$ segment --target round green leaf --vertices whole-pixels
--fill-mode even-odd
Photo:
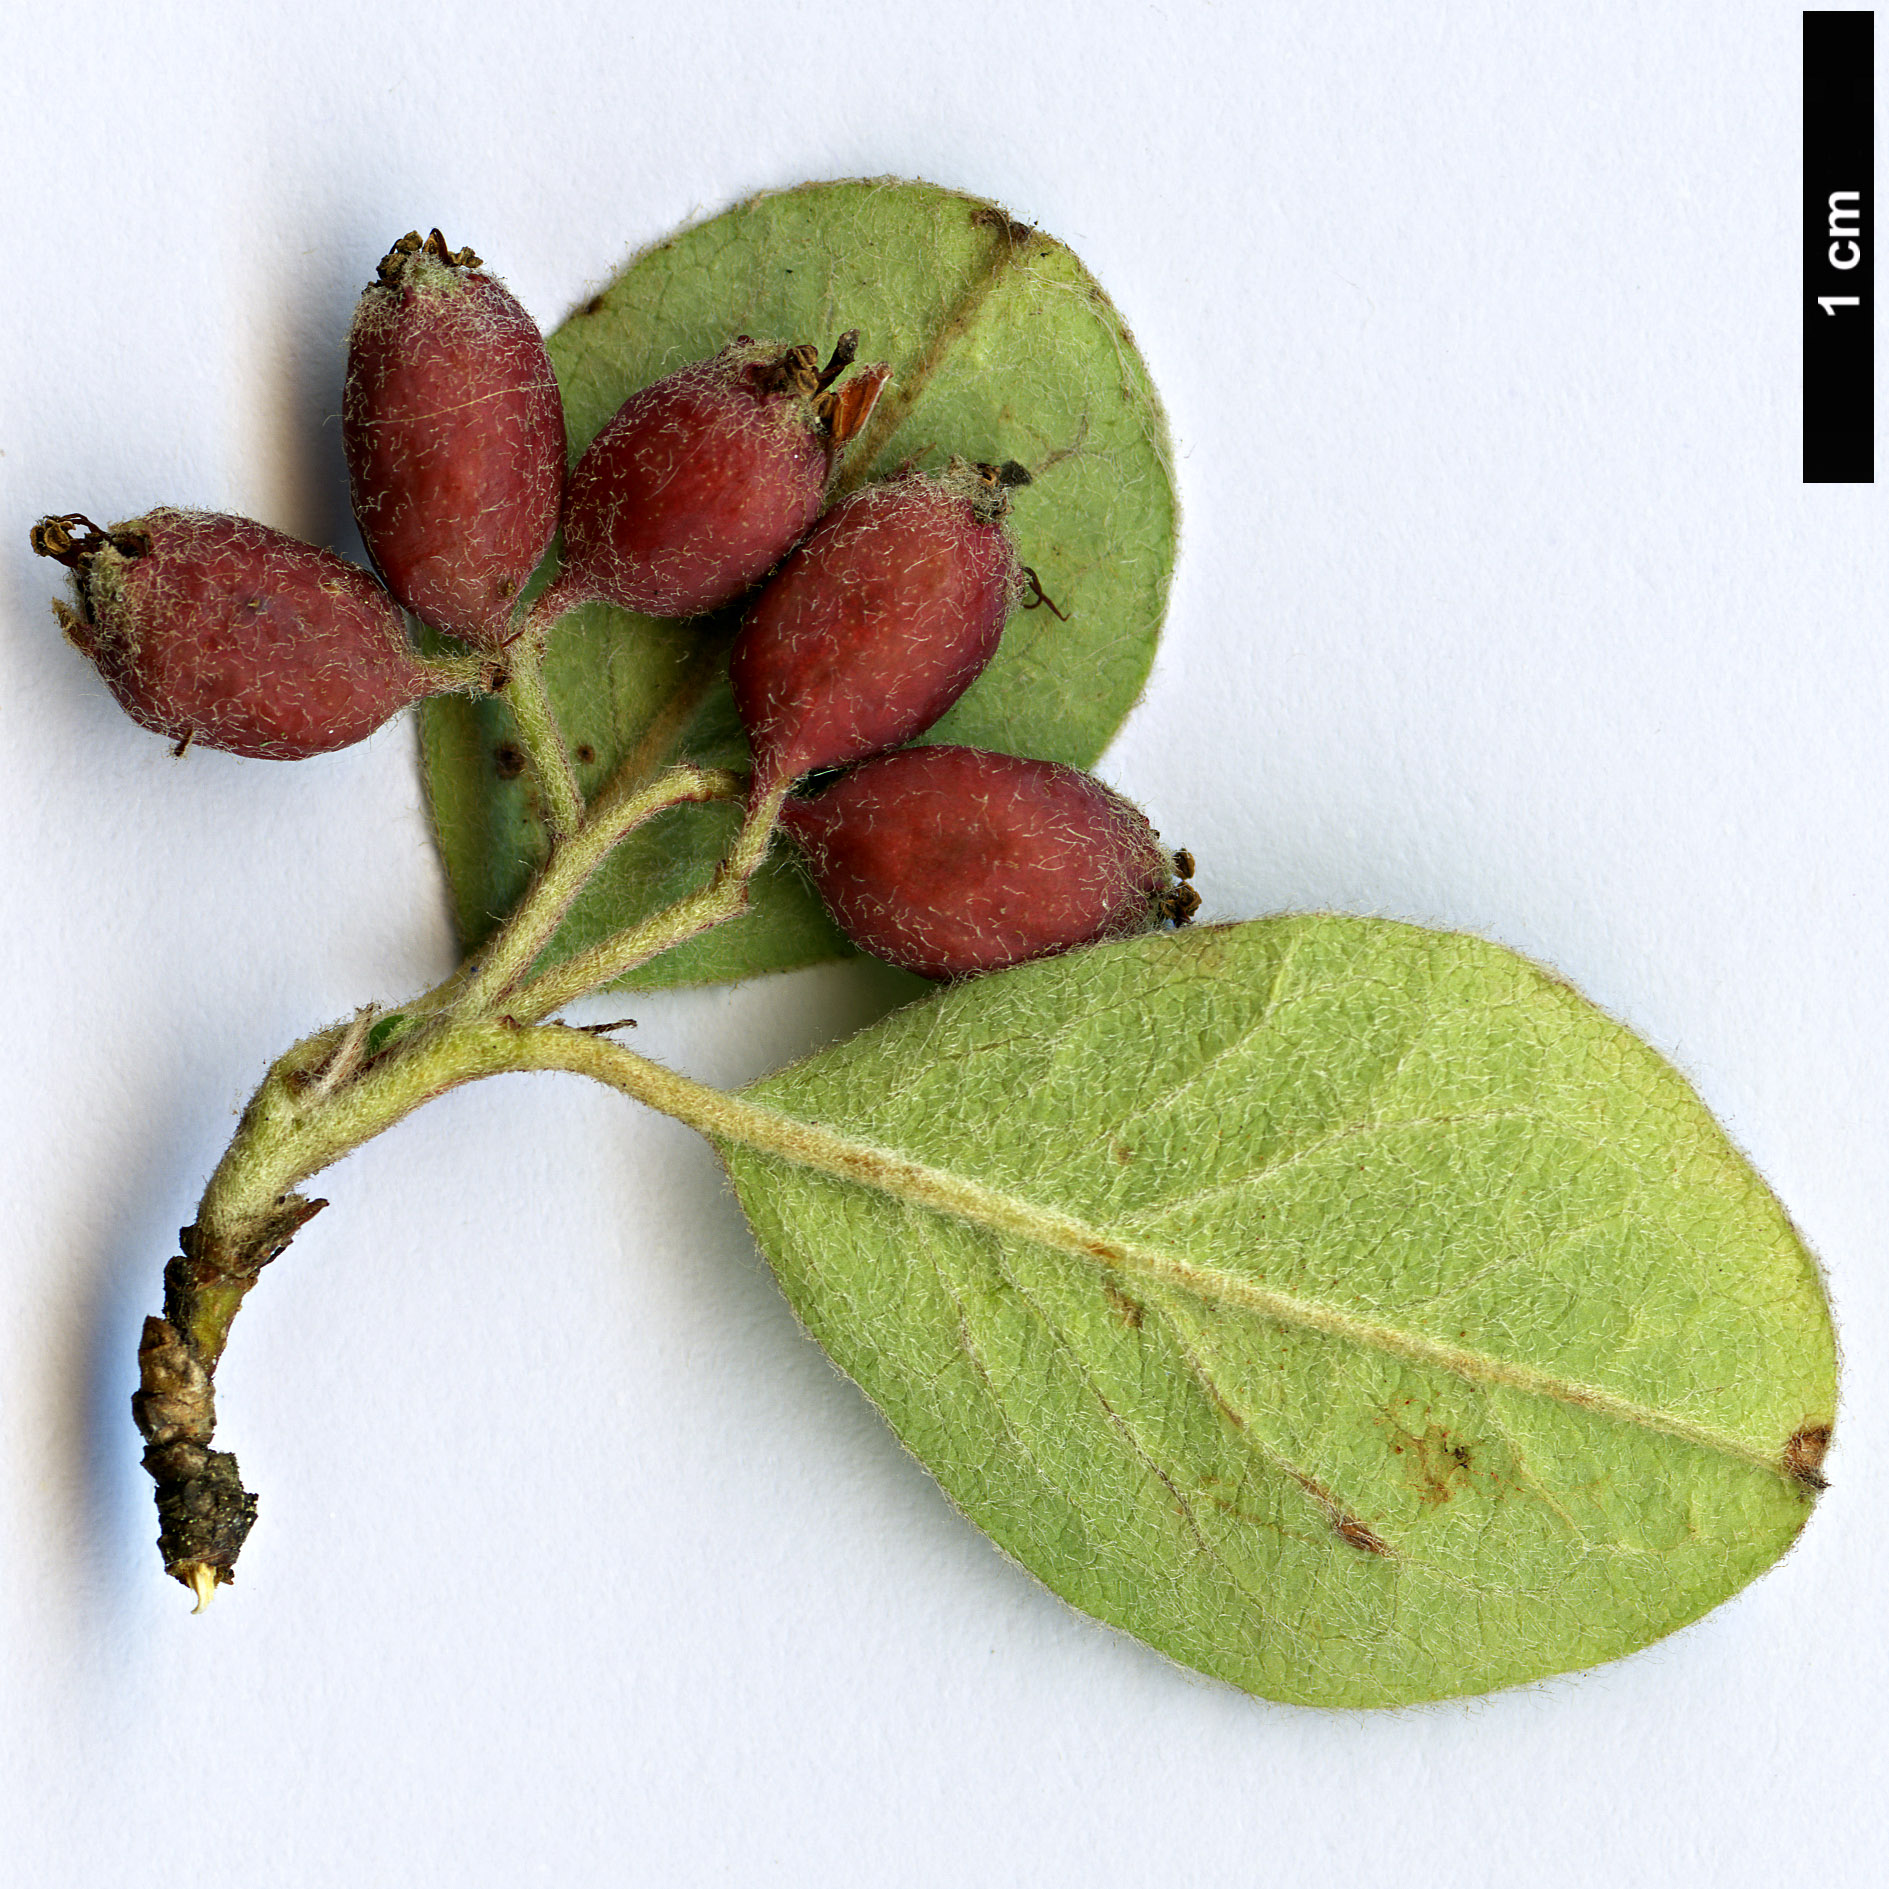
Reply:
[[[1328,1705],[1392,1705],[1508,1686],[1622,1655],[1692,1620],[1772,1564],[1811,1509],[1837,1387],[1833,1333],[1816,1265],[1777,1201],[1668,1063],[1542,968],[1485,941],[1376,921],[1317,915],[1167,934],[1079,953],[951,989],[746,1092],[749,1099],[855,1149],[822,1171],[731,1145],[724,1152],[751,1223],[798,1314],[969,1516],[1060,1595],[1189,1665],[1276,1700]]]
[[[860,329],[862,360],[890,362],[893,380],[840,470],[843,485],[914,462],[935,468],[952,455],[1028,466],[1036,482],[1017,494],[1010,522],[1019,553],[1068,620],[1042,609],[1014,614],[996,660],[932,737],[1089,766],[1141,692],[1161,624],[1174,553],[1176,509],[1166,420],[1130,334],[1100,288],[1067,248],[980,200],[923,183],[853,179],[758,197],[648,250],[550,337],[574,458],[632,392],[742,334],[828,345],[847,327]],[[633,751],[650,772],[684,754],[710,765],[745,767],[748,753],[725,682],[725,648],[702,630],[593,606],[563,623],[553,642],[547,680],[588,792]],[[473,950],[516,903],[547,848],[534,788],[518,767],[506,709],[447,697],[423,709],[423,759],[463,940]],[[659,822],[624,846],[567,921],[550,955],[581,949],[706,880],[733,831],[727,809],[694,809]],[[626,982],[638,987],[726,979],[845,954],[848,950],[799,872],[782,862],[764,873],[749,917],[650,965]]]

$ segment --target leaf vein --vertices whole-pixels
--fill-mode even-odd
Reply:
[[[1270,1608],[1263,1594],[1229,1560],[1223,1548],[1208,1536],[1189,1497],[1116,1409],[1064,1329],[1004,1263],[1002,1236],[993,1229],[984,1229],[995,1269],[1066,1357],[1072,1373],[1094,1399],[1133,1455],[1163,1484],[1203,1555],[1222,1569],[1234,1586],[1251,1601],[1258,1616],[1303,1642],[1303,1637]]]
[[[1099,1228],[1056,1208],[1018,1198],[958,1174],[925,1165],[887,1149],[735,1097],[721,1097],[700,1125],[719,1138],[741,1141],[804,1166],[964,1221],[1017,1235],[1099,1266],[1179,1288],[1195,1297],[1448,1373],[1473,1384],[1502,1386],[1589,1410],[1599,1415],[1677,1437],[1784,1477],[1779,1455],[1730,1432],[1553,1371],[1372,1320],[1325,1302],[1268,1288],[1256,1281]],[[686,1106],[672,1110],[687,1119],[703,1111]]]

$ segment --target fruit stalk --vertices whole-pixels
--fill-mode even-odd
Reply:
[[[731,850],[706,886],[645,921],[616,934],[543,973],[519,990],[507,1010],[520,1021],[542,1019],[589,991],[612,982],[662,954],[741,915],[748,909],[750,884],[765,857],[788,788],[782,784],[751,804]]]
[[[590,816],[572,837],[554,850],[515,918],[493,942],[477,965],[456,1007],[462,1015],[486,1014],[502,1003],[527,973],[580,893],[616,845],[657,813],[675,805],[739,797],[746,788],[746,776],[722,770],[683,766],[646,785],[619,779],[594,803]]]
[[[503,693],[512,710],[520,742],[544,793],[546,817],[554,843],[575,834],[584,821],[584,797],[543,679],[543,642],[537,634],[521,635],[510,656]]]

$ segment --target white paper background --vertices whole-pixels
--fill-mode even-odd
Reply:
[[[6,1081],[0,1151],[0,1800],[6,1880],[29,1885],[1392,1882],[1402,1885],[1868,1882],[1884,1835],[1885,1295],[1885,544],[1873,487],[1803,487],[1798,468],[1799,12],[1774,5],[1039,5],[381,6],[15,8],[0,69],[0,572]],[[1209,917],[1327,906],[1475,929],[1550,962],[1681,1063],[1780,1192],[1826,1261],[1848,1366],[1832,1486],[1799,1548],[1753,1590],[1654,1650],[1597,1672],[1473,1703],[1386,1714],[1321,1714],[1246,1700],[1072,1614],[977,1537],[795,1327],[699,1142],[574,1081],[513,1079],[448,1099],[327,1177],[334,1202],[255,1292],[219,1380],[225,1435],[264,1504],[236,1586],[199,1620],[160,1571],[127,1401],[162,1262],[266,1060],[309,1028],[442,975],[452,946],[406,727],[299,768],[167,751],[124,720],[49,620],[60,573],[25,550],[41,511],[123,517],[161,500],[235,510],[353,551],[335,419],[347,312],[391,236],[433,222],[480,250],[549,327],[645,242],[759,188],[872,172],[920,176],[993,196],[1076,247],[1131,321],[1171,411],[1186,514],[1171,620],[1149,692],[1102,768],[1198,855]],[[636,1004],[640,1046],[715,1081],[754,1074],[875,1014],[884,987],[857,966]]]

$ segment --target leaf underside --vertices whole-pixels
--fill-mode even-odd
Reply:
[[[1087,766],[1098,757],[1144,685],[1162,619],[1174,553],[1176,512],[1166,421],[1130,334],[1102,291],[1068,249],[977,199],[921,183],[855,179],[758,197],[648,250],[549,338],[574,459],[633,391],[744,334],[829,347],[844,328],[859,328],[862,361],[888,360],[894,376],[871,423],[849,450],[842,481],[960,457],[1024,463],[1036,481],[1017,495],[1010,523],[1019,554],[1069,620],[1043,609],[1013,614],[997,659],[930,737]],[[725,636],[593,605],[563,622],[552,642],[547,679],[585,790],[592,793],[634,749],[649,773],[684,756],[711,766],[746,767],[748,750],[726,685]],[[518,901],[548,846],[537,793],[519,766],[504,705],[441,697],[421,711],[423,763],[463,944],[475,950]],[[622,846],[566,922],[547,958],[566,956],[703,884],[733,834],[728,808],[691,808],[667,816]],[[622,988],[712,982],[849,954],[802,875],[782,856],[762,873],[750,915],[637,971]]]
[[[1771,1565],[1801,1528],[1814,1496],[1794,1467],[1820,1454],[1836,1398],[1834,1338],[1816,1265],[1776,1200],[1670,1065],[1552,975],[1487,941],[1375,921],[1316,915],[1166,934],[1074,954],[951,989],[746,1092],[749,1100],[936,1171],[999,1206],[946,1215],[898,1180],[856,1185],[735,1146],[723,1150],[755,1232],[799,1315],[965,1513],[1060,1595],[1188,1665],[1279,1701],[1350,1706],[1404,1703],[1494,1689],[1622,1656],[1695,1618]]]

